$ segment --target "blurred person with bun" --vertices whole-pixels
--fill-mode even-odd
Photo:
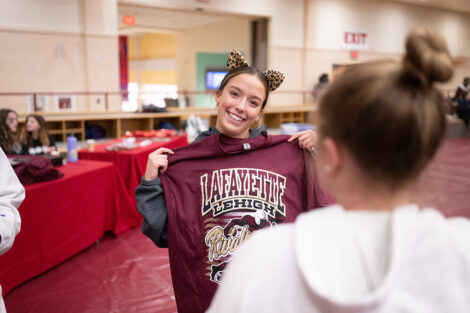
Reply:
[[[446,126],[442,95],[435,87],[435,83],[448,81],[454,72],[452,62],[444,38],[431,30],[417,29],[409,34],[406,40],[406,53],[401,63],[376,63],[359,65],[345,71],[326,91],[320,100],[318,138],[315,163],[320,182],[337,199],[337,204],[323,209],[300,214],[294,224],[281,225],[274,229],[260,230],[239,249],[227,268],[225,275],[208,312],[470,312],[470,222],[464,218],[447,218],[435,209],[419,207],[412,202],[413,184],[434,155],[443,140]]]

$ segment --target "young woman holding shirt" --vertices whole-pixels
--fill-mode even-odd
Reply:
[[[136,190],[138,209],[144,218],[142,230],[158,247],[168,247],[174,289],[179,312],[204,312],[208,306],[232,255],[254,230],[293,221],[299,213],[306,210],[331,204],[333,200],[318,187],[315,180],[306,176],[302,168],[311,158],[309,151],[313,148],[316,134],[310,130],[291,136],[269,136],[264,127],[250,128],[260,122],[270,92],[278,88],[284,79],[284,75],[275,71],[263,72],[246,64],[242,55],[236,50],[230,53],[227,63],[228,72],[215,95],[218,112],[216,126],[200,134],[192,144],[174,151],[164,148],[159,149],[149,155],[146,172],[141,184]],[[303,196],[309,188],[315,188],[315,194],[308,198]]]

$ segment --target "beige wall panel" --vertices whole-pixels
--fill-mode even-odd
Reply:
[[[318,77],[323,73],[328,73],[331,81],[333,79],[332,72],[334,64],[352,64],[383,60],[391,60],[396,61],[400,59],[401,54],[388,54],[365,51],[358,51],[358,58],[354,60],[350,58],[350,51],[346,50],[321,50],[309,49],[306,54],[305,73],[305,83],[303,87],[306,90],[312,90],[314,85],[318,82]],[[308,102],[312,102],[310,98]]]
[[[176,34],[176,46],[177,82],[180,90],[196,90],[196,53],[201,52],[229,52],[231,49],[236,48],[244,52],[247,56],[247,60],[251,60],[250,47],[250,21],[237,19],[236,20],[210,25],[182,32]]]
[[[303,104],[303,100],[301,91],[303,86],[302,75],[302,49],[278,47],[274,47],[272,50],[270,66],[268,68],[282,72],[286,77],[282,85],[275,91],[270,94],[269,103],[270,106],[283,105],[299,105]]]
[[[119,75],[117,29],[117,0],[70,0],[66,1],[40,0],[24,0],[22,1],[2,1],[0,15],[0,39],[2,46],[0,53],[0,92],[60,92],[66,94],[72,92],[119,91]],[[104,95],[92,96],[76,95],[76,111],[97,110],[104,108]],[[14,105],[19,112],[26,112],[26,96],[13,96],[4,107]],[[49,112],[54,112],[53,96],[49,96],[50,101]]]
[[[111,35],[115,36],[118,32],[117,13],[117,0],[82,0],[82,9],[84,12],[84,30],[87,35],[95,34],[107,35]]]
[[[0,0],[0,29],[9,29],[39,31],[68,32],[77,33],[82,31],[82,26],[81,7],[80,0],[69,0],[65,1],[49,0],[23,0],[19,1],[5,0]]]
[[[115,94],[108,94],[106,99],[106,95],[105,94],[101,95],[95,95],[83,97],[83,105],[85,106],[82,111],[102,112],[107,111],[121,111],[121,105],[122,99],[121,95]],[[106,110],[106,101],[108,102],[107,104],[108,108]]]
[[[119,60],[118,41],[117,37],[112,38],[100,37],[87,37],[86,40],[88,69],[88,89],[90,92],[103,91],[119,91]]]
[[[119,95],[109,95],[108,97],[108,101],[109,111],[121,111],[121,107],[122,97]]]
[[[138,59],[156,59],[175,58],[175,38],[174,34],[146,34],[140,38],[140,55]]]
[[[83,39],[79,36],[70,36],[5,32],[0,32],[0,42],[2,42],[2,48],[0,51],[0,92],[63,91],[81,91],[85,90],[85,74],[83,70],[85,66],[83,55]]]
[[[0,108],[8,108],[16,111],[21,114],[27,111],[27,103],[26,96],[4,96],[0,95]]]
[[[347,0],[309,0],[307,42],[307,48],[332,50],[333,49],[341,49],[341,38],[345,30],[356,30],[368,32],[370,40],[370,51],[388,53],[402,53],[404,49],[404,41],[408,32],[416,27],[423,26],[437,30],[442,33],[448,42],[451,51],[453,55],[470,57],[470,40],[461,40],[467,36],[470,25],[470,15],[426,7],[380,1],[362,0],[351,1]]]
[[[461,40],[468,37],[468,29],[470,29],[470,15],[426,7],[378,1],[362,0],[349,1],[345,0],[309,0],[306,39],[307,54],[306,52],[305,90],[310,90],[317,81],[319,76],[322,72],[331,73],[333,64],[345,64],[387,59],[399,60],[404,52],[404,41],[409,31],[416,27],[423,26],[438,30],[446,38],[451,52],[459,61],[456,65],[454,77],[449,83],[438,86],[442,89],[454,89],[464,76],[470,76],[470,40]],[[359,51],[359,56],[357,60],[350,60],[350,51],[341,47],[341,38],[345,30],[356,30],[368,32],[369,38],[369,50]]]
[[[197,8],[202,8],[208,12],[212,12],[258,16],[271,17],[270,30],[272,44],[281,46],[298,47],[302,46],[303,30],[303,0],[227,0],[219,0],[203,3],[192,0],[174,0],[170,1],[164,0],[120,0],[119,4],[130,4],[145,5],[153,7],[180,9],[193,11]]]
[[[87,86],[86,90],[90,92],[119,92],[119,75],[118,44],[117,37],[87,37],[86,39],[87,55],[87,67],[86,71],[87,81]],[[106,109],[105,104],[105,99],[103,95],[94,95],[89,97],[88,98],[88,108],[92,111],[103,111]]]

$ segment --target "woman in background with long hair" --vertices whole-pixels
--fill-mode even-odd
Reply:
[[[52,138],[48,133],[45,121],[43,117],[39,115],[28,115],[25,121],[25,125],[21,132],[20,139],[21,143],[25,146],[29,154],[33,155],[50,153],[52,151],[56,150],[55,144]]]
[[[18,125],[17,114],[16,112],[10,109],[0,109],[0,146],[5,154],[25,154],[26,152],[18,139],[17,130]]]

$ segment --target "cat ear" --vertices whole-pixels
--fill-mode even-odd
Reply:
[[[238,50],[234,49],[230,52],[230,53],[227,60],[227,71],[231,71],[235,69],[243,67],[247,67],[248,65],[244,57]]]
[[[275,90],[281,85],[285,78],[285,75],[282,73],[278,71],[272,70],[268,70],[264,72],[263,73],[267,79],[270,91],[274,91]]]

